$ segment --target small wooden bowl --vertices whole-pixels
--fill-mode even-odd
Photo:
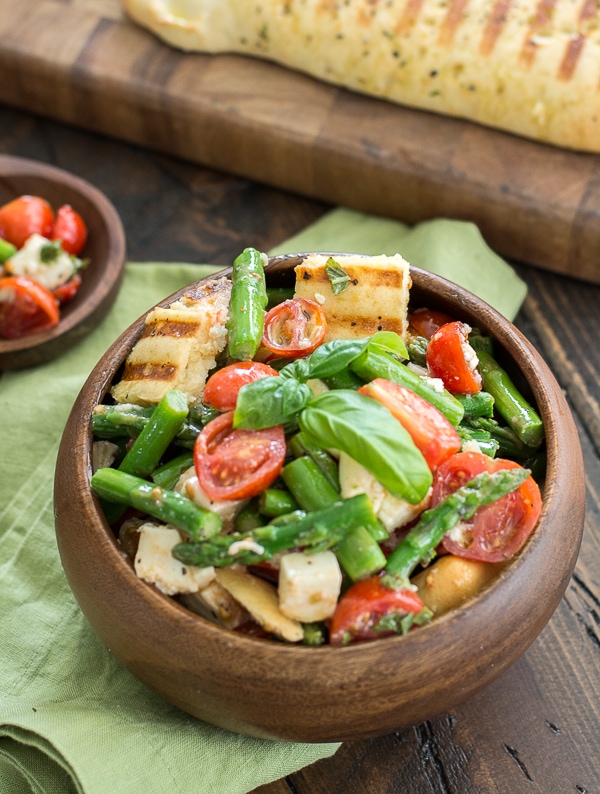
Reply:
[[[409,635],[342,647],[300,647],[253,638],[224,630],[190,612],[138,579],[124,558],[89,486],[91,445],[90,418],[94,405],[102,402],[117,371],[142,331],[143,317],[130,327],[106,353],[85,384],[67,423],[58,458],[55,486],[56,533],[63,565],[74,594],[97,635],[118,659],[152,690],[182,710],[217,726],[257,737],[308,742],[347,740],[383,735],[444,713],[482,689],[518,659],[550,619],[566,588],[575,565],[583,530],[585,493],[582,455],[574,422],[559,385],[536,350],[511,323],[469,292],[430,273],[412,268],[412,305],[440,309],[494,335],[497,355],[522,390],[536,401],[545,423],[548,459],[543,511],[538,526],[522,551],[477,598]],[[302,256],[272,258],[267,275],[272,284],[292,283],[293,269]],[[183,290],[162,303],[171,303]]]
[[[82,273],[82,284],[74,299],[61,308],[61,318],[57,326],[49,330],[12,340],[0,338],[0,370],[13,370],[34,366],[50,360],[80,341],[99,323],[113,303],[121,282],[125,260],[125,236],[121,221],[114,207],[104,194],[84,180],[56,167],[23,158],[0,155],[0,206],[21,195],[36,195],[46,199],[56,211],[63,204],[70,204],[84,219],[88,228],[88,241],[80,257],[89,259],[89,264]]]

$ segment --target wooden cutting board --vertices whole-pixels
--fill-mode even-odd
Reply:
[[[476,222],[490,245],[504,257],[600,284],[600,156],[562,150],[459,120],[404,108],[327,85],[266,62],[227,55],[185,54],[167,46],[126,18],[117,0],[4,0],[0,21],[0,102],[324,201],[391,217],[410,223],[441,216]]]

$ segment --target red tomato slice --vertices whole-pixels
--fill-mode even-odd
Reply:
[[[224,367],[211,375],[206,384],[202,398],[204,403],[215,408],[220,411],[229,411],[235,408],[239,390],[246,384],[265,377],[275,376],[279,374],[276,370],[264,363],[251,361],[240,361]]]
[[[80,215],[69,205],[65,204],[58,209],[52,233],[52,240],[61,240],[63,250],[72,255],[78,255],[83,249],[87,240],[88,231],[85,223]]]
[[[80,273],[75,273],[69,280],[52,291],[54,295],[61,305],[70,301],[76,294],[81,284],[82,280]]]
[[[454,318],[442,312],[425,308],[420,308],[411,313],[409,317],[409,324],[410,330],[421,336],[426,337],[428,340],[441,326],[454,321]]]
[[[468,334],[471,328],[464,323],[457,321],[443,325],[434,333],[429,342],[426,356],[427,366],[432,376],[439,378],[443,381],[446,388],[452,393],[475,393],[481,390],[482,386],[481,376],[476,368],[477,360],[475,351],[468,343]]]
[[[51,328],[58,324],[59,320],[58,302],[52,293],[39,283],[25,277],[7,277],[0,279],[0,336],[11,339],[15,339]]]
[[[505,561],[518,552],[534,529],[542,509],[542,501],[539,487],[531,476],[516,490],[496,502],[479,508],[470,520],[462,523],[460,535],[450,533],[445,536],[441,544],[446,552],[469,559],[491,562]],[[518,468],[519,464],[507,459],[493,459],[481,453],[465,452],[452,456],[439,468],[434,478],[431,507],[482,472]]]
[[[54,221],[54,213],[49,203],[45,200],[36,196],[23,195],[0,207],[0,236],[20,249],[32,234],[36,233],[48,238],[51,237]]]
[[[432,472],[435,472],[442,462],[461,448],[461,440],[456,430],[442,413],[422,397],[402,386],[382,378],[378,378],[360,387],[359,392],[374,399],[383,404],[409,433],[418,449],[420,450]]]
[[[260,430],[233,429],[233,410],[219,416],[207,424],[197,438],[194,450],[195,470],[201,487],[211,500],[229,500],[249,498],[256,495],[273,483],[280,472],[284,462],[286,451],[285,437],[282,425]]]
[[[262,340],[262,345],[279,357],[290,358],[304,356],[310,353],[321,344],[325,336],[327,324],[325,315],[320,305],[313,301],[301,298],[295,298],[283,302],[272,308],[266,315]]]
[[[394,634],[394,630],[378,630],[377,626],[382,617],[396,615],[401,618],[411,613],[418,614],[425,607],[417,593],[406,588],[398,590],[392,589],[383,585],[379,576],[373,576],[354,583],[342,596],[331,619],[329,630],[329,640],[331,645],[343,645],[355,640],[370,640]]]

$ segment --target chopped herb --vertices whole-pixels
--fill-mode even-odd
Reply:
[[[341,266],[337,263],[333,257],[329,257],[325,266],[325,270],[331,284],[333,294],[337,296],[347,289],[351,280],[348,275]]]
[[[61,241],[52,241],[41,246],[39,254],[40,256],[40,261],[44,264],[52,264],[62,252]]]

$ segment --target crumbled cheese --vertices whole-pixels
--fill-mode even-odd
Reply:
[[[249,551],[260,555],[264,553],[264,547],[251,538],[247,538],[234,542],[229,546],[228,553],[229,555],[234,556],[242,551]]]
[[[141,579],[156,586],[160,591],[168,595],[174,595],[178,593],[194,593],[206,587],[215,577],[215,572],[213,567],[202,568],[184,564],[173,557],[172,552],[173,547],[182,541],[178,529],[147,523],[141,526],[139,532],[139,542],[134,564],[136,575]]]
[[[15,276],[22,276],[32,279],[48,289],[53,290],[71,279],[76,270],[75,261],[69,254],[57,248],[56,255],[51,261],[46,262],[42,260],[42,249],[46,246],[55,246],[50,240],[38,234],[33,234],[28,238],[23,247],[8,260],[5,264],[6,271]]]
[[[447,534],[448,538],[463,548],[467,548],[472,542],[473,530],[472,526],[464,522],[458,522]]]
[[[445,390],[443,379],[426,376],[428,377],[423,377],[423,381],[433,389],[436,393],[443,394]]]

